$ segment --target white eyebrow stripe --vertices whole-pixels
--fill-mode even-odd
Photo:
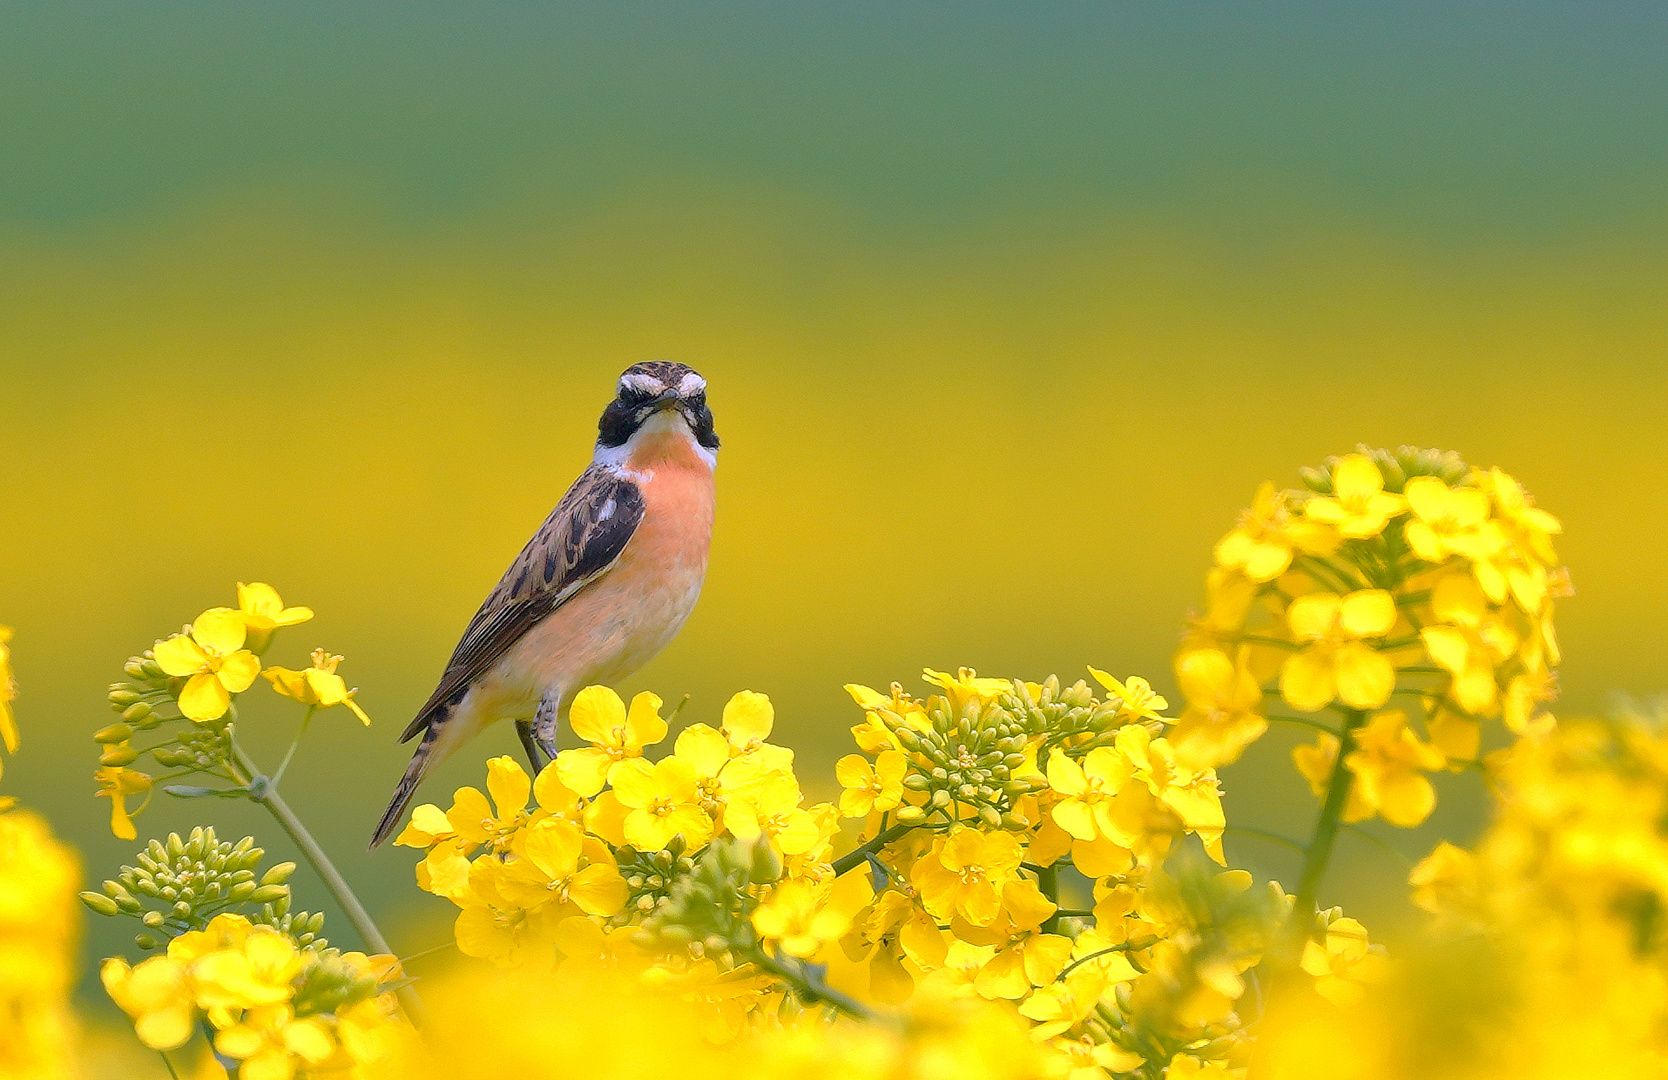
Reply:
[[[694,371],[690,371],[682,377],[677,388],[678,396],[687,397],[706,388],[706,380]]]
[[[628,388],[649,394],[656,394],[663,388],[659,380],[650,375],[639,373],[629,373],[621,377],[620,384],[621,389]]]

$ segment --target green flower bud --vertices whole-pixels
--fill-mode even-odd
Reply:
[[[1002,825],[1002,815],[994,808],[987,805],[980,808],[979,816],[982,823],[991,829],[999,829]]]
[[[782,872],[782,866],[771,844],[762,837],[753,846],[751,864],[749,868],[749,880],[756,884],[768,884],[780,879]]]
[[[251,894],[250,901],[257,903],[273,903],[281,899],[287,899],[289,895],[289,888],[284,885],[262,885]]]
[[[922,808],[914,806],[905,806],[898,809],[895,814],[896,819],[899,823],[912,825],[919,823],[925,819],[926,813]]]
[[[931,781],[927,776],[917,773],[910,773],[905,776],[901,782],[903,787],[916,791],[926,791],[931,785]]]
[[[146,933],[141,933],[135,936],[135,943],[137,947],[143,950],[152,950],[158,948],[160,943],[153,935]]]
[[[253,895],[257,887],[253,881],[244,881],[232,885],[227,894],[227,898],[234,903],[240,903],[248,901]]]
[[[287,881],[297,868],[297,864],[293,862],[284,862],[275,865],[267,870],[265,874],[260,878],[260,884],[264,886],[279,885]]]
[[[174,903],[172,910],[175,917],[183,919],[189,917],[192,913],[192,905],[182,899]]]
[[[138,658],[132,658],[124,664],[123,671],[131,678],[137,679],[146,677],[142,661]]]
[[[119,722],[101,729],[94,733],[93,738],[96,743],[103,744],[109,744],[120,743],[132,737],[133,730],[128,724]]]
[[[941,788],[934,791],[932,795],[931,802],[934,807],[941,809],[948,806],[951,801],[949,792]]]
[[[118,906],[113,899],[100,893],[88,891],[79,893],[79,899],[91,910],[101,915],[113,917],[119,913]]]
[[[163,925],[164,917],[160,912],[154,911],[145,911],[141,917],[141,922],[146,926],[154,929]]]
[[[140,755],[138,751],[128,747],[123,748],[113,748],[100,755],[99,762],[101,766],[109,766],[120,767],[128,765],[137,760]]]

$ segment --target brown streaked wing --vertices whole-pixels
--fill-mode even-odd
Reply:
[[[405,742],[427,727],[442,704],[468,687],[530,629],[613,565],[645,513],[642,492],[631,480],[593,465],[575,482],[520,553],[474,617],[452,655],[439,685],[400,738]]]

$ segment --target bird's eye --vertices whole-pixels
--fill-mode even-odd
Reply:
[[[699,391],[685,399],[690,406],[697,410],[704,408],[706,404],[706,396],[704,391]]]
[[[649,400],[653,395],[649,392],[634,384],[621,384],[619,391],[619,400],[628,405],[635,405]]]

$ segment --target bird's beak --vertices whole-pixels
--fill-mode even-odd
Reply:
[[[648,403],[648,408],[652,411],[659,411],[676,405],[679,400],[677,392],[672,389],[666,389]]]

